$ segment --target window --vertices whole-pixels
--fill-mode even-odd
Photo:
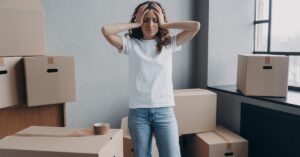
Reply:
[[[300,0],[255,0],[256,9],[254,25],[255,31],[254,53],[259,54],[287,55],[289,56],[290,65],[289,66],[289,87],[295,89],[300,89],[300,20],[297,19],[300,14]]]

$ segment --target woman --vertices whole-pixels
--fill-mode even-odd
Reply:
[[[174,102],[172,76],[172,53],[180,50],[181,46],[193,38],[200,28],[200,23],[195,21],[185,21],[168,23],[166,19],[165,11],[158,2],[148,1],[137,6],[134,12],[130,23],[113,24],[102,27],[102,32],[108,42],[117,48],[121,54],[126,54],[129,58],[129,86],[130,90],[129,107],[129,128],[132,139],[135,157],[152,157],[152,133],[156,138],[159,154],[160,157],[180,157],[179,139],[177,122],[173,110]],[[171,37],[168,29],[181,29],[182,31],[176,35]],[[125,37],[118,35],[121,32],[129,30]]]

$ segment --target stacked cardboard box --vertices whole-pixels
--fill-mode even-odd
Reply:
[[[75,78],[74,57],[70,56],[60,56],[52,57],[41,56],[37,57],[25,57],[24,60],[25,71],[26,81],[27,105],[30,106],[35,106],[47,104],[52,104],[66,102],[75,101],[76,99]]]
[[[19,0],[0,0],[0,22],[0,56],[9,56],[7,57],[16,56],[25,56],[40,55],[44,55],[45,51],[45,21],[43,8],[41,0],[25,0],[27,1]]]
[[[74,57],[70,56],[51,57],[45,56],[46,48],[45,15],[41,0],[1,0],[0,3],[0,76],[0,107],[2,115],[9,115],[4,117],[17,123],[10,123],[6,120],[2,121],[0,125],[7,129],[0,129],[1,137],[14,133],[31,125],[37,125],[35,124],[50,126],[56,125],[60,126],[64,125],[63,111],[65,102],[74,101],[76,100]],[[42,105],[50,105],[54,107],[41,107]],[[32,106],[40,106],[40,107],[30,108]]]
[[[1,140],[0,141],[0,155],[7,157],[55,157],[53,156],[62,157],[119,157],[123,157],[123,134],[122,130],[118,129],[110,129],[108,133],[104,135],[93,135],[92,129],[79,129],[59,127],[43,127],[33,126],[16,133],[15,135],[9,136]]]
[[[188,154],[187,156],[192,157],[224,157],[228,156],[235,157],[247,157],[248,155],[248,141],[227,129],[221,126],[217,126],[215,130],[214,131],[195,134],[188,136],[187,142]]]
[[[202,89],[184,89],[182,90],[175,90],[174,93],[175,105],[174,109],[179,129],[179,134],[184,136],[180,139],[182,139],[182,156],[193,157],[218,157],[225,156],[244,157],[248,157],[248,144],[246,140],[239,136],[222,127],[216,127],[216,94],[208,90]]]
[[[263,96],[282,97],[286,97],[288,88],[288,73],[289,59],[287,56],[275,55],[267,55],[250,54],[246,55],[238,55],[237,82],[237,88],[244,94],[250,96]]]
[[[175,104],[174,110],[178,125],[179,129],[179,134],[181,135],[197,133],[211,131],[215,129],[216,123],[216,94],[208,90],[202,89],[185,89],[181,90],[174,90],[174,94]]]
[[[26,104],[29,106],[37,106],[41,105],[62,103],[76,100],[75,78],[74,61],[74,57],[70,56],[57,56],[55,57],[45,56],[45,16],[41,0],[0,0],[0,27],[0,83],[1,87],[0,92],[0,108]]]
[[[24,69],[22,61],[22,57],[0,57],[0,94],[0,109],[3,108],[12,106],[20,104],[25,104],[25,100],[24,73]]]

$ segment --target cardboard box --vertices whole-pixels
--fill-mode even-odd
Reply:
[[[134,157],[134,151],[130,134],[128,127],[128,117],[124,117],[122,120],[121,125],[121,129],[123,129],[123,145],[124,157]],[[153,135],[152,141],[153,157],[159,157],[159,154],[158,149],[156,143],[155,137]]]
[[[44,55],[45,49],[45,18],[41,0],[0,0],[0,22],[0,56],[23,56],[40,55]]]
[[[251,54],[247,55],[238,55],[237,82],[237,88],[244,94],[250,96],[266,96],[283,97],[287,97],[288,83],[288,73],[289,59],[287,56],[273,55],[266,55]]]
[[[49,104],[53,104],[65,102],[76,101],[76,89],[74,61],[74,57],[70,56],[58,56],[54,57],[40,56],[37,57],[24,57],[25,74],[26,82],[27,104],[29,106],[35,106]]]
[[[174,94],[175,104],[174,110],[178,125],[179,129],[179,133],[180,135],[197,133],[211,131],[215,129],[216,123],[216,94],[208,90],[200,89],[191,89],[189,90],[186,89],[182,90],[174,90]]]
[[[10,157],[77,157],[123,157],[123,134],[122,130],[118,129],[110,129],[109,133],[104,135],[93,135],[92,129],[78,129],[59,127],[41,127],[33,126],[19,132],[13,136],[9,136],[1,140],[0,141],[0,152],[1,156]]]
[[[209,132],[192,135],[190,140],[188,144],[190,149],[190,153],[189,157],[228,157],[226,156],[235,157],[247,157],[248,155],[248,141],[245,139],[236,134],[221,126],[217,126],[215,131],[213,132]]]
[[[0,109],[3,108],[26,103],[25,102],[25,91],[24,86],[25,82],[24,77],[24,72],[22,58],[20,57],[0,57]]]

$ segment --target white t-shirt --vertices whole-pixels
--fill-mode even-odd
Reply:
[[[151,40],[141,40],[133,38],[126,37],[122,37],[123,43],[123,49],[118,52],[128,55],[129,59],[129,100],[129,108],[152,108],[174,106],[173,86],[172,77],[172,53],[181,49],[181,46],[177,46],[176,37],[178,36],[171,36],[171,44],[166,47],[164,45],[160,54],[157,54],[156,45],[157,43],[155,39]]]

